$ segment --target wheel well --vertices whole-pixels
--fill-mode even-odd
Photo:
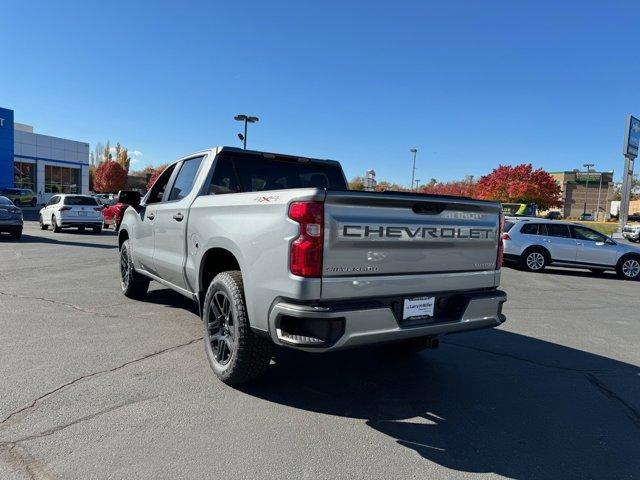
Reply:
[[[218,274],[225,271],[240,270],[239,263],[233,253],[223,248],[212,248],[205,253],[201,262],[200,275],[200,291],[205,292],[211,282],[215,277]]]
[[[118,236],[118,248],[120,249],[125,241],[129,239],[129,236],[127,230],[123,230],[121,229]]]
[[[529,252],[534,251],[539,251],[544,255],[547,262],[549,264],[552,260],[550,253],[545,247],[535,245],[529,247],[524,250],[522,254],[522,258],[524,259]]]

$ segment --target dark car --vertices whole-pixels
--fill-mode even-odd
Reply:
[[[22,211],[14,205],[12,201],[6,197],[0,195],[0,233],[5,232],[9,233],[14,238],[21,238],[23,227],[23,218]]]

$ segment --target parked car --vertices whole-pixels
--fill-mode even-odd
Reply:
[[[117,202],[117,198],[116,195],[112,194],[94,194],[93,197],[102,205],[113,205]]]
[[[588,269],[595,273],[601,273],[607,270],[614,270],[621,279],[640,280],[640,249],[632,246],[620,243],[590,228],[576,223],[558,222],[540,219],[538,220],[518,220],[506,222],[503,235],[505,261],[515,263],[527,270],[535,272],[543,271],[547,265]]]
[[[550,220],[558,220],[562,219],[562,215],[561,212],[557,211],[550,211],[546,214],[545,218],[549,219]]]
[[[95,198],[87,195],[65,194],[58,194],[51,197],[50,201],[39,211],[39,222],[42,230],[47,230],[50,225],[54,232],[59,232],[64,228],[74,227],[82,231],[86,228],[92,228],[94,233],[100,233],[102,229],[102,207]]]
[[[16,207],[10,199],[4,196],[0,196],[0,233],[4,232],[10,234],[12,238],[17,239],[21,237],[23,229],[23,215],[21,209]]]
[[[103,228],[109,228],[112,224],[116,230],[119,230],[125,210],[130,206],[126,203],[122,203],[119,199],[125,199],[132,195],[139,199],[141,195],[137,192],[129,191],[121,191],[115,200],[117,203],[107,206],[102,210],[103,222]]]
[[[7,188],[0,191],[0,195],[10,199],[14,205],[18,206],[23,205],[29,205],[35,207],[37,203],[37,196],[33,191],[29,189],[19,188]]]
[[[142,201],[129,200],[132,206],[125,211],[118,238],[121,289],[126,297],[142,299],[152,279],[198,302],[202,316],[206,356],[215,374],[228,385],[253,380],[268,368],[273,344],[317,352],[382,342],[399,342],[404,350],[438,346],[438,335],[496,326],[506,321],[501,309],[507,295],[498,289],[502,259],[500,238],[501,204],[467,198],[408,193],[350,191],[339,162],[221,147],[190,155],[168,166]]]
[[[628,223],[624,225],[622,233],[623,237],[632,242],[636,242],[640,241],[640,223],[635,223],[631,222],[633,223]]]
[[[584,213],[580,215],[580,220],[583,221],[593,221],[594,219],[594,215],[591,213]]]

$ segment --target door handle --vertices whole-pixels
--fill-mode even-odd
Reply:
[[[173,217],[175,220],[179,222],[183,220],[184,217],[182,213],[179,212],[175,214],[174,213]]]
[[[153,220],[155,217],[155,213],[153,212],[149,212],[151,213],[148,213],[147,217],[149,220]]]

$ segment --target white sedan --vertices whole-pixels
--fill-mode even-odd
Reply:
[[[39,220],[41,229],[46,231],[50,225],[54,232],[59,232],[64,228],[75,227],[82,231],[86,228],[92,228],[94,233],[100,233],[102,229],[102,207],[95,198],[87,195],[63,194],[53,195],[46,205],[39,211]]]

